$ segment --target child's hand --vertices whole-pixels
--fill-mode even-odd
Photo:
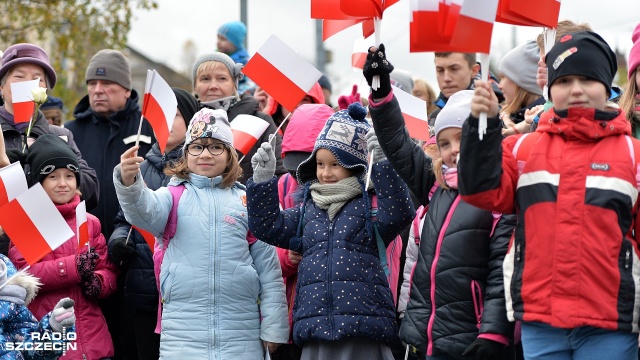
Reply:
[[[268,353],[273,353],[280,345],[281,344],[264,341],[263,342],[263,346],[270,352]]]
[[[525,122],[529,124],[532,124],[534,120],[538,113],[542,112],[544,109],[544,105],[538,105],[526,110],[525,111]]]
[[[377,162],[381,162],[387,160],[387,158],[380,146],[376,135],[372,127],[367,133],[365,137],[367,144],[367,148],[370,157],[373,152],[373,161],[377,163]]]
[[[288,250],[287,253],[289,262],[293,265],[298,265],[300,262],[302,258],[301,254],[291,250]]]
[[[139,173],[140,169],[140,164],[144,159],[136,155],[139,146],[135,146],[125,151],[121,156],[121,178],[123,186],[131,186],[135,181],[135,176]]]
[[[547,72],[548,72],[546,64],[544,58],[541,58],[538,62],[538,69],[536,77],[536,81],[538,86],[542,89],[544,89],[544,86],[547,85],[547,79],[548,81]]]
[[[493,91],[490,83],[476,79],[475,86],[474,95],[471,102],[471,115],[476,118],[479,118],[480,114],[484,112],[490,118],[496,117],[498,114],[498,101],[497,97]]]
[[[269,142],[264,142],[252,157],[251,162],[254,170],[253,174],[253,178],[254,182],[258,183],[267,181],[273,178],[275,173],[276,165],[276,161],[275,154],[271,145]]]
[[[370,87],[372,84],[373,77],[377,75],[380,77],[380,87],[376,90],[372,90],[373,99],[381,99],[386,97],[391,91],[390,73],[394,70],[393,65],[387,60],[385,50],[384,44],[380,44],[378,48],[374,47],[370,47],[368,51],[367,58],[363,67],[363,74]]]
[[[74,301],[68,297],[60,300],[56,305],[53,310],[50,318],[49,323],[51,327],[54,331],[61,332],[65,328],[69,328],[75,324],[76,318],[74,312]]]

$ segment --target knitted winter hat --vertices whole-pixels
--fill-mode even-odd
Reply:
[[[321,132],[327,121],[334,113],[333,109],[325,104],[302,104],[292,114],[283,137],[282,144],[282,155],[284,167],[289,170],[295,171],[302,162],[307,159],[313,151],[317,137]]]
[[[219,27],[217,34],[222,36],[229,40],[233,44],[237,50],[241,50],[245,49],[244,43],[246,38],[247,30],[245,24],[239,21],[232,21],[227,23],[226,23]]]
[[[395,68],[390,74],[391,84],[410,94],[411,94],[413,90],[414,84],[411,73],[407,71]]]
[[[327,76],[323,74],[318,81],[322,89],[327,89],[330,93],[332,90],[332,86],[330,81]]]
[[[233,134],[228,121],[227,114],[224,110],[216,110],[208,108],[204,108],[195,113],[187,129],[186,138],[184,148],[185,148],[196,139],[205,138],[209,138],[216,139],[224,143],[233,148]]]
[[[66,142],[56,135],[52,134],[45,134],[38,137],[36,141],[29,147],[28,153],[26,161],[29,166],[29,172],[27,177],[29,181],[29,186],[33,186],[37,183],[41,183],[49,174],[59,168],[66,168],[75,173],[78,188],[80,184],[80,171],[77,156]]]
[[[586,31],[567,34],[562,36],[548,52],[545,60],[548,67],[548,86],[550,90],[556,80],[562,76],[571,75],[578,75],[597,80],[605,86],[608,96],[611,95],[611,88],[613,79],[617,71],[617,63],[616,56],[604,39],[599,35],[593,32]],[[548,97],[552,101],[551,96]]]
[[[87,68],[85,81],[87,82],[91,80],[105,80],[114,82],[129,90],[132,90],[131,69],[129,61],[123,53],[117,50],[109,49],[104,49],[97,52],[91,59]]]
[[[195,88],[195,86],[198,69],[202,64],[208,61],[212,61],[219,62],[225,65],[228,69],[233,78],[236,80],[236,89],[237,87],[238,81],[242,79],[244,75],[241,71],[244,65],[240,63],[236,63],[227,55],[221,52],[214,52],[214,53],[202,55],[194,62],[192,69],[192,83]]]
[[[536,78],[538,66],[538,62],[540,58],[540,50],[535,41],[530,40],[508,52],[502,59],[499,66],[499,71],[505,76],[521,88],[531,93],[541,96],[543,92],[536,82]]]
[[[457,92],[449,98],[448,102],[440,112],[437,117],[434,125],[436,142],[439,134],[443,130],[449,128],[462,128],[463,124],[470,114],[471,110],[471,102],[474,92],[473,90],[464,90]]]
[[[190,121],[198,110],[199,106],[197,101],[193,95],[186,91],[180,88],[174,87],[172,89],[176,97],[177,103],[177,107],[180,111],[188,128]]]
[[[363,178],[366,173],[367,165],[367,143],[365,137],[370,128],[365,119],[368,110],[358,103],[352,103],[347,110],[338,111],[329,118],[321,132],[318,136],[315,143],[312,154],[298,166],[297,173],[297,179],[300,184],[316,179],[316,161],[315,159],[318,149],[324,148],[332,152],[341,166],[351,171],[357,176]]]
[[[55,86],[57,79],[56,73],[50,64],[49,57],[45,50],[36,45],[27,43],[21,43],[12,45],[6,49],[2,55],[2,58],[0,70],[0,80],[8,73],[10,69],[17,65],[26,63],[41,66],[44,70],[48,79],[48,84],[52,89]]]
[[[50,95],[48,95],[46,101],[40,106],[40,110],[52,109],[55,108],[59,109],[63,109],[64,105],[61,99]]]
[[[632,34],[632,40],[633,44],[629,54],[628,78],[631,82],[631,77],[634,70],[640,66],[640,22],[634,30]]]

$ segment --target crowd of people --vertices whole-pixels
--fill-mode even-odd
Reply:
[[[246,26],[234,20],[219,27],[216,50],[198,57],[192,66],[190,89],[172,88],[177,101],[176,115],[163,151],[149,122],[141,120],[140,95],[132,87],[130,62],[120,50],[104,49],[93,55],[86,69],[87,94],[77,103],[68,122],[63,102],[50,94],[30,123],[15,122],[11,84],[40,78],[40,86],[54,93],[58,77],[45,50],[33,43],[12,44],[4,51],[0,68],[0,128],[0,168],[20,162],[29,186],[40,184],[75,234],[77,208],[84,199],[88,212],[89,243],[79,248],[76,235],[31,266],[7,233],[0,231],[0,357],[10,359],[266,359],[282,360],[349,359],[501,360],[638,359],[640,310],[640,251],[636,234],[640,228],[640,23],[633,32],[626,86],[616,87],[617,59],[610,47],[588,24],[559,21],[554,46],[546,49],[543,34],[512,49],[499,61],[498,72],[482,82],[476,54],[437,51],[434,62],[440,95],[425,81],[392,66],[395,54],[387,54],[383,44],[369,49],[362,73],[370,87],[378,75],[379,87],[339,94],[332,107],[332,85],[324,74],[294,109],[287,109],[241,72],[250,57],[245,47]],[[429,142],[414,139],[407,129],[394,87],[425,100],[430,125]],[[240,115],[252,115],[269,123],[266,130],[247,154],[235,149],[231,123]],[[8,343],[32,343],[45,334],[63,343],[70,340],[50,335],[73,331],[75,347],[64,351],[17,350]],[[486,115],[486,135],[479,137],[482,114]]]

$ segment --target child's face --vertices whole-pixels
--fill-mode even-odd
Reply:
[[[352,172],[339,164],[332,152],[326,149],[319,149],[316,153],[316,162],[317,166],[316,171],[316,175],[321,185],[322,184],[332,184],[348,177],[352,176]]]
[[[450,168],[455,168],[457,165],[457,157],[459,153],[460,149],[460,145],[461,139],[462,129],[458,128],[446,128],[438,134],[437,142],[439,147],[440,154],[442,158],[445,165]]]
[[[607,99],[607,94],[605,86],[601,82],[582,76],[572,75],[568,75],[559,78],[554,81],[550,89],[550,93],[554,106],[558,110],[565,110],[571,108],[594,108],[600,110],[604,110]]]
[[[503,91],[503,94],[505,99],[505,103],[511,103],[515,98],[517,85],[512,81],[508,78],[502,74],[500,74],[501,79],[499,84],[499,88]]]
[[[640,92],[640,67],[638,67],[639,68],[636,68],[635,74],[636,90],[637,88]]]
[[[182,114],[179,108],[176,113],[172,127],[166,145],[166,152],[167,152],[173,149],[178,145],[183,143],[185,141],[186,133],[187,129],[185,121]]]
[[[224,173],[228,159],[230,155],[226,147],[219,141],[209,138],[202,139],[198,139],[187,146],[187,150],[185,154],[187,157],[187,167],[193,173],[211,178],[218,176]]]
[[[77,180],[74,172],[66,168],[58,168],[51,173],[43,180],[42,185],[47,194],[55,204],[65,204],[72,200],[76,193],[77,187]]]
[[[217,35],[217,47],[218,51],[222,52],[228,55],[232,54],[237,50],[235,46],[225,37],[221,35]]]

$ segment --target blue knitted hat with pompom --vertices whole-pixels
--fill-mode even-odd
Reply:
[[[367,109],[359,103],[353,103],[345,110],[338,111],[329,118],[320,134],[317,137],[313,151],[309,158],[302,162],[297,169],[297,178],[299,183],[303,184],[309,181],[317,179],[316,174],[316,154],[319,149],[323,148],[332,152],[341,166],[351,171],[360,178],[364,178],[367,168],[367,143],[365,137],[371,126],[366,121]]]

